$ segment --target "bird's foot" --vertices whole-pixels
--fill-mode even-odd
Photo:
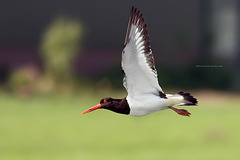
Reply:
[[[185,116],[189,116],[192,114],[187,111],[188,110],[182,109],[178,109],[171,106],[169,108],[171,109],[180,115]]]

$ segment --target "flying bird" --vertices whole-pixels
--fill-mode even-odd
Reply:
[[[174,108],[173,106],[193,106],[198,104],[197,99],[195,98],[189,93],[180,92],[176,94],[165,94],[160,86],[158,82],[157,71],[155,67],[153,54],[150,46],[149,33],[148,35],[147,25],[145,24],[143,16],[137,8],[132,7],[130,15],[128,22],[122,55],[121,67],[124,74],[123,82],[123,86],[126,88],[128,95],[121,99],[116,99],[108,97],[101,99],[99,104],[93,107],[88,109],[81,114],[83,114],[99,109],[105,109],[113,111],[118,113],[125,114],[133,116],[142,116],[147,115],[154,112],[166,109],[170,109],[183,116],[190,116],[190,114],[187,110]]]

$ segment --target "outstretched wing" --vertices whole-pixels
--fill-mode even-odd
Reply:
[[[154,59],[150,45],[149,37],[148,33],[147,26],[144,22],[143,16],[139,14],[139,12],[136,8],[132,7],[130,17],[128,22],[123,51],[122,52],[122,64],[121,62],[123,72],[125,76],[123,80],[123,84],[127,91],[130,97],[140,96],[144,94],[154,94],[159,95],[164,97],[165,95],[162,90],[158,83],[157,72],[156,67],[155,69]]]

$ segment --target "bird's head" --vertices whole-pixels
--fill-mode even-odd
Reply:
[[[100,103],[95,106],[88,109],[81,113],[82,114],[83,114],[93,111],[97,109],[106,109],[114,111],[114,107],[115,109],[119,103],[118,104],[119,100],[108,97],[104,98],[103,97],[100,101]]]
[[[99,104],[93,107],[88,109],[81,113],[83,114],[93,111],[97,109],[106,109],[119,113],[124,114],[128,114],[130,113],[130,109],[127,101],[126,98],[120,99],[115,99],[108,97],[101,99]]]

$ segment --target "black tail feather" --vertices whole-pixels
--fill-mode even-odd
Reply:
[[[182,91],[178,93],[178,94],[183,96],[185,101],[187,101],[187,103],[183,104],[189,106],[193,105],[197,105],[198,102],[196,98],[195,98],[189,93],[185,93]]]

